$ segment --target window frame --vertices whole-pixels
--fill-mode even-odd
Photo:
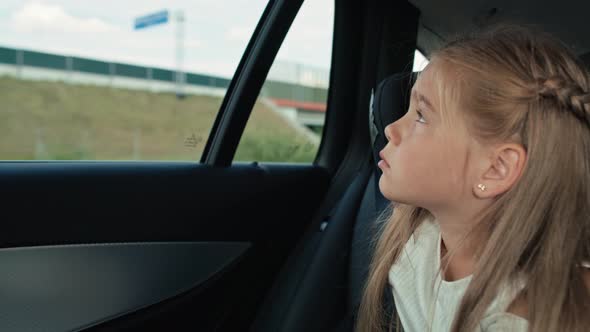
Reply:
[[[304,0],[270,0],[265,9],[246,48],[222,102],[201,157],[201,163],[209,166],[224,167],[230,166],[249,118],[269,70]]]

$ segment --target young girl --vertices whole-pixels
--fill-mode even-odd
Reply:
[[[590,274],[587,264],[590,258],[590,79],[582,63],[564,46],[547,35],[520,27],[502,26],[451,42],[432,55],[430,63],[420,75],[412,89],[409,110],[405,116],[384,128],[388,143],[381,152],[379,187],[384,196],[395,203],[392,214],[382,223],[356,324],[356,332],[381,331],[391,313],[383,312],[382,295],[386,286],[393,294],[397,317],[405,331],[590,331]]]

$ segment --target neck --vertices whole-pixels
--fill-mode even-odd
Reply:
[[[475,225],[477,213],[472,213],[460,215],[454,214],[433,214],[439,225],[441,233],[441,267],[444,269],[442,275],[444,280],[452,281],[464,278],[472,274],[475,268],[476,260],[474,253],[477,248],[478,243],[481,243],[481,238],[474,233],[469,234],[469,237],[465,237],[473,226]]]

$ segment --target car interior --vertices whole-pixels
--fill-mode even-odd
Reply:
[[[589,3],[580,1],[449,1],[335,0],[333,49],[325,124],[317,157],[312,164],[299,163],[231,162],[256,99],[278,50],[304,0],[269,0],[233,77],[216,118],[200,162],[91,162],[57,161],[46,162],[4,161],[0,163],[1,192],[4,215],[0,237],[0,288],[3,298],[0,308],[0,331],[131,331],[158,330],[233,331],[352,331],[371,257],[371,240],[376,234],[375,220],[390,204],[379,191],[378,152],[386,145],[383,129],[406,112],[411,85],[416,76],[411,66],[416,48],[427,56],[455,35],[498,22],[515,22],[540,26],[573,47],[586,62],[590,62],[590,39],[584,30]],[[394,311],[390,292],[384,293],[384,304]]]

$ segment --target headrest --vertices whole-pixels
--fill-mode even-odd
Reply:
[[[411,89],[418,73],[400,73],[389,76],[380,82],[371,97],[370,118],[370,129],[373,154],[376,163],[380,159],[378,153],[384,148],[387,142],[384,133],[384,128],[391,123],[395,122],[405,114],[409,106],[409,100]]]

